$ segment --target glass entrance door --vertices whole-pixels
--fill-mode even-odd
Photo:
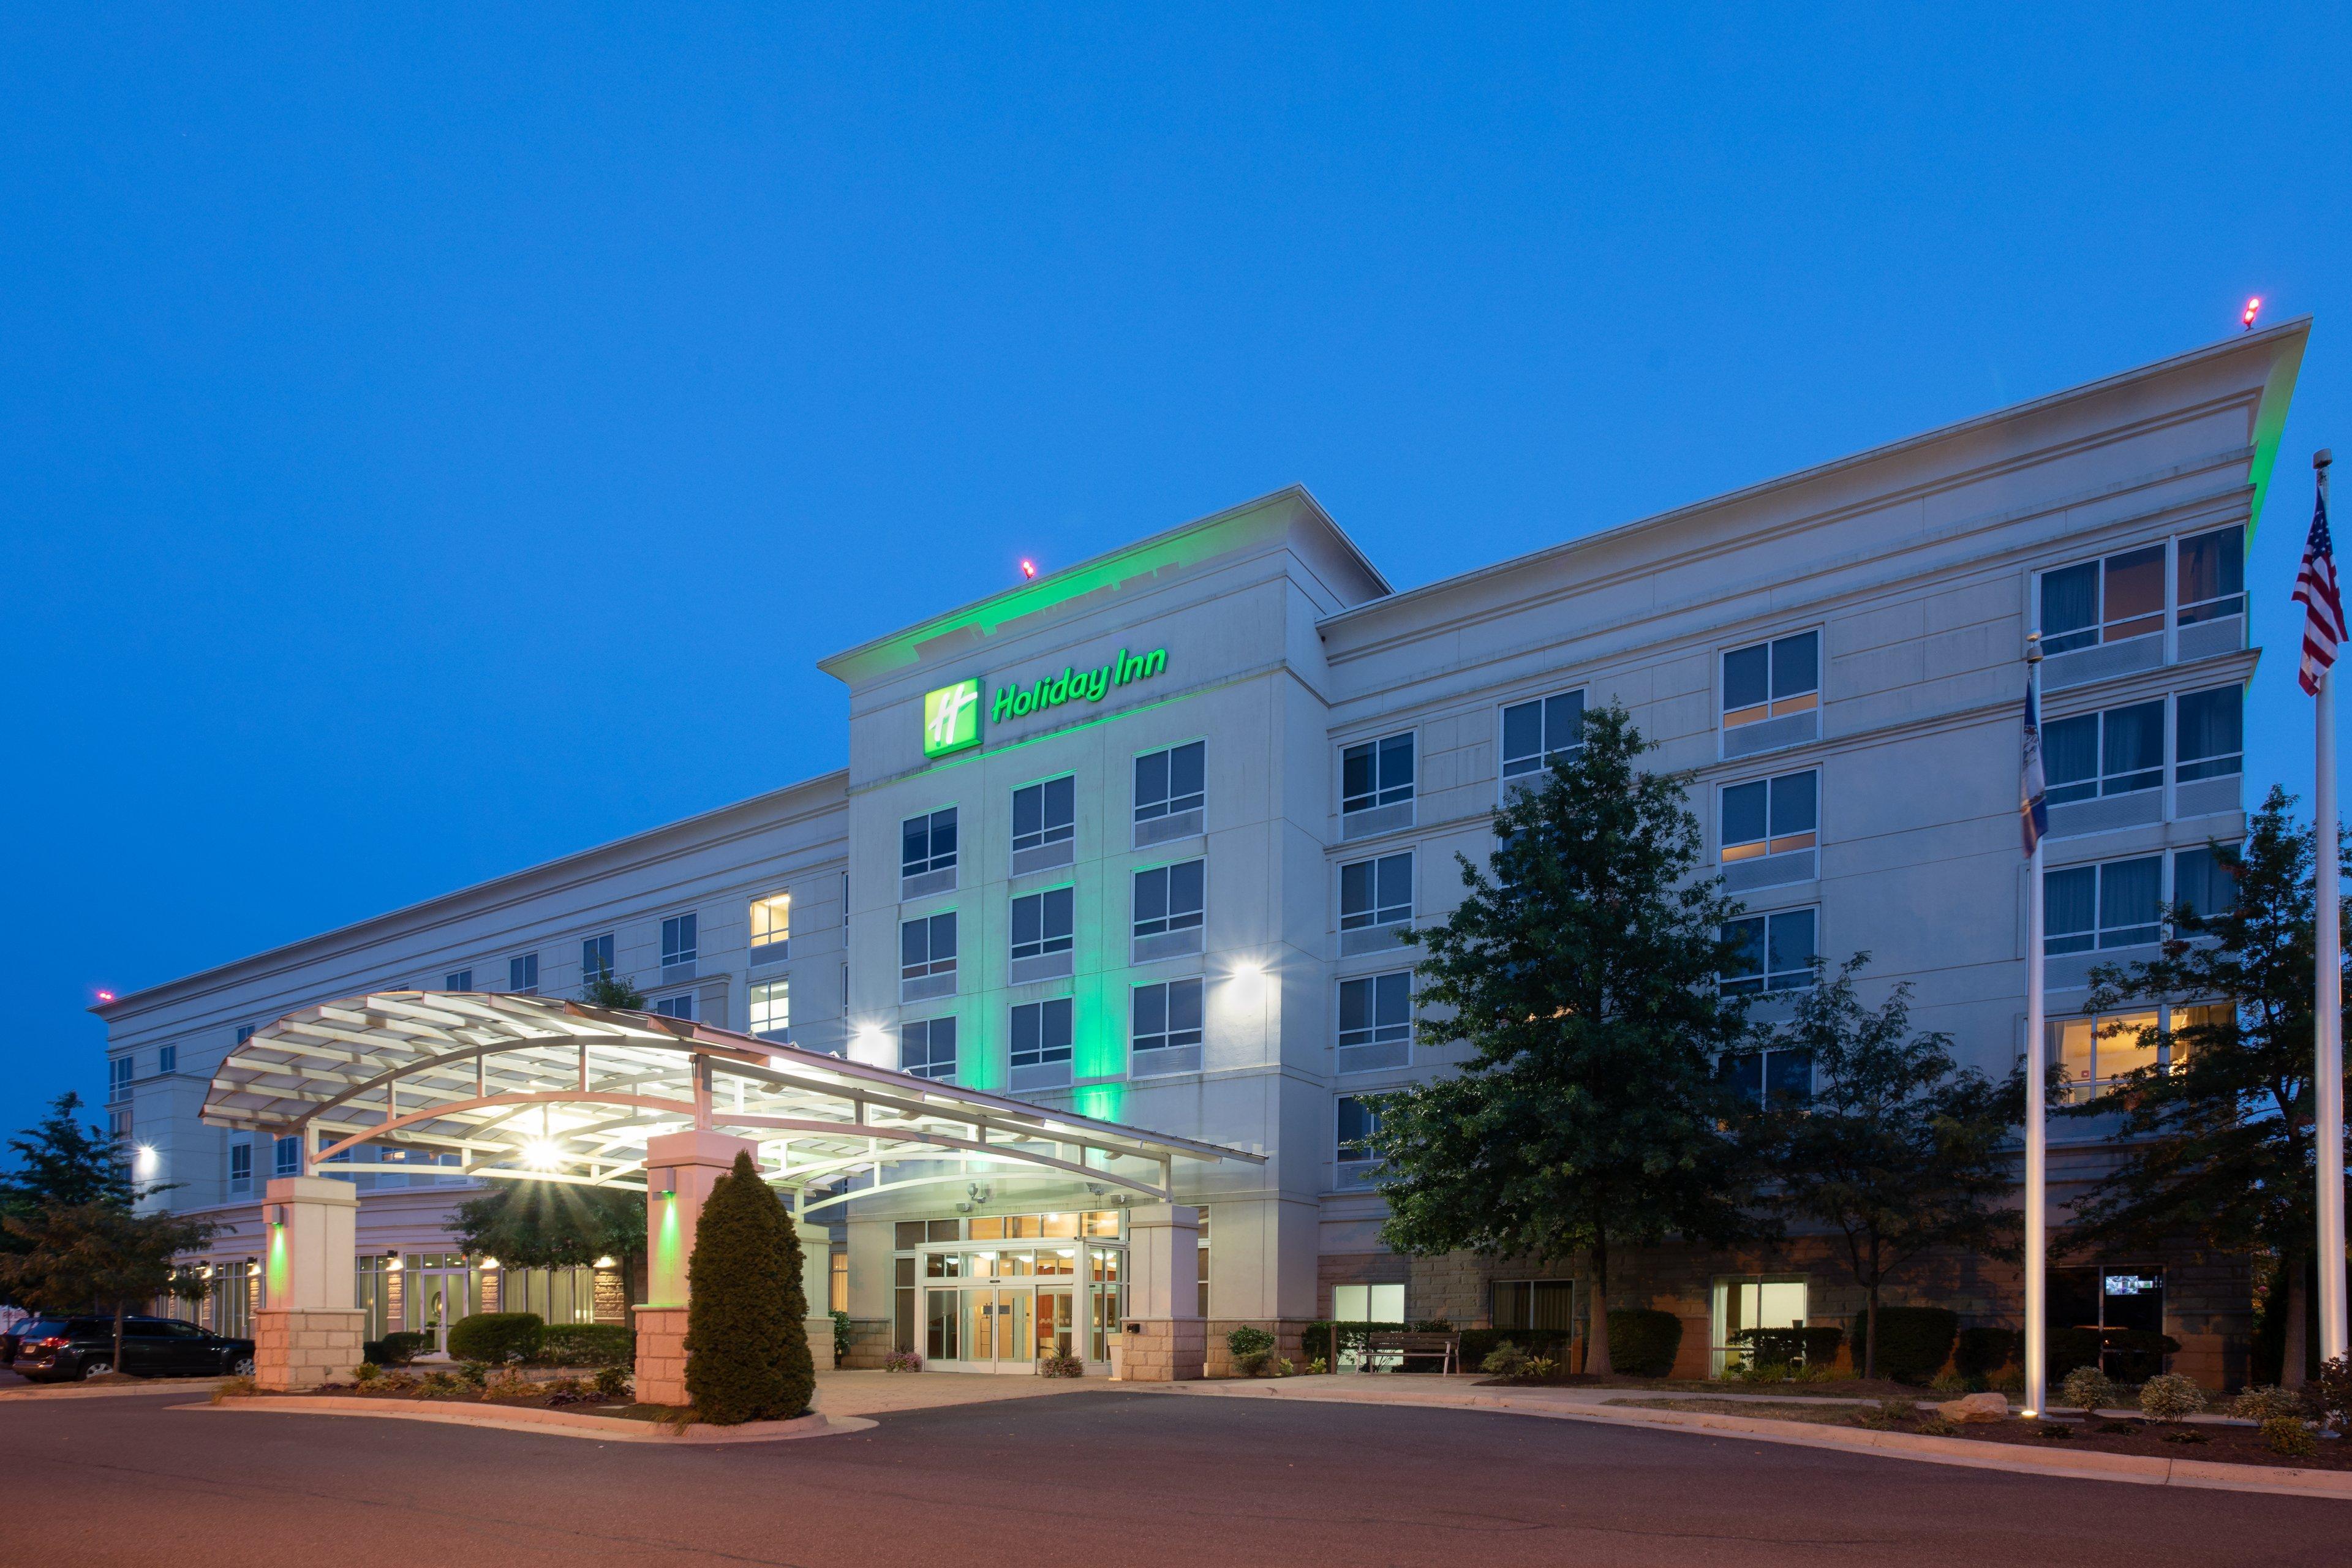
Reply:
[[[926,1359],[942,1370],[1024,1373],[1034,1370],[1040,1293],[1024,1286],[965,1286],[953,1288],[933,1287],[926,1289]],[[1066,1338],[1070,1308],[1067,1291],[1043,1292],[1049,1324],[1058,1315]]]
[[[446,1352],[449,1329],[467,1313],[467,1276],[460,1271],[418,1271],[410,1276],[418,1314],[417,1330],[432,1335],[432,1351]]]

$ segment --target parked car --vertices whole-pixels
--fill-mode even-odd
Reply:
[[[131,1375],[163,1377],[251,1373],[255,1346],[250,1340],[226,1338],[183,1321],[140,1316],[124,1320],[121,1370]],[[37,1318],[19,1326],[13,1371],[34,1381],[72,1381],[97,1376],[114,1370],[114,1325],[110,1317]]]

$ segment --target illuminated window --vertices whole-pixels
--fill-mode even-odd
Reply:
[[[1342,811],[1353,813],[1406,802],[1413,798],[1415,766],[1413,734],[1407,732],[1344,748],[1342,755]]]
[[[756,962],[781,955],[790,937],[792,896],[789,892],[781,892],[752,901],[750,906],[750,942],[752,958]]]
[[[1011,956],[1014,961],[1072,951],[1074,944],[1074,889],[1066,887],[1013,899],[1011,905]]]
[[[1504,708],[1503,711],[1502,774],[1505,779],[1543,771],[1557,758],[1572,754],[1580,745],[1585,693],[1579,689]]]
[[[901,1069],[911,1075],[936,1079],[952,1079],[956,1069],[956,1021],[952,1016],[903,1024],[900,1029]]]
[[[1067,775],[1014,790],[1013,797],[1013,834],[1011,847],[1014,852],[1073,839],[1075,833],[1075,778]]]
[[[1816,847],[1818,840],[1818,773],[1811,770],[1724,787],[1719,799],[1720,859],[1727,863],[1763,856]]]
[[[2159,544],[2042,574],[2041,581],[2041,647],[2046,654],[2055,655],[2162,631],[2165,607],[2165,547]]]
[[[2053,1020],[2047,1025],[2050,1058],[2064,1068],[2069,1101],[2081,1103],[2111,1092],[2122,1079],[2143,1068],[2163,1066],[2162,1036],[2164,1017],[2161,1008]]]
[[[1738,946],[1727,966],[1718,976],[1718,987],[1726,994],[1746,994],[1803,989],[1813,984],[1818,910],[1801,908],[1735,920],[1723,926],[1724,938]]]
[[[1016,1005],[1011,1009],[1011,1040],[1010,1063],[1013,1068],[1034,1067],[1071,1061],[1073,1036],[1073,1001],[1066,997]]]
[[[2176,576],[2176,625],[2186,626],[2243,614],[2243,528],[2235,525],[2179,541]]]
[[[1819,632],[1809,631],[1725,652],[1722,657],[1724,727],[1728,728],[1813,710],[1819,705]]]
[[[2158,940],[2161,930],[2161,856],[2050,870],[2044,876],[2045,953],[2052,955],[2151,943]]]
[[[835,1250],[829,1256],[828,1297],[828,1310],[832,1312],[845,1312],[848,1310],[849,1290],[848,1256],[845,1251]]]
[[[1349,931],[1400,923],[1410,920],[1412,910],[1412,854],[1409,851],[1345,865],[1340,868],[1340,930]]]
[[[2049,722],[2043,731],[2043,754],[2049,803],[2054,805],[2158,788],[2164,781],[2164,701],[2159,700]]]
[[[1197,742],[1138,756],[1135,762],[1135,794],[1134,818],[1138,823],[1198,809],[1204,804],[1205,742]]]
[[[772,1037],[783,1035],[790,1027],[790,983],[788,978],[752,984],[748,989],[749,1031],[756,1036]]]

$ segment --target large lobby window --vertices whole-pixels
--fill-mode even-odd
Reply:
[[[1729,995],[1803,989],[1813,983],[1818,910],[1808,908],[1748,917],[1727,922],[1722,930],[1726,940],[1737,944],[1737,951],[1718,978],[1719,990]]]
[[[906,1002],[954,994],[958,963],[958,937],[955,911],[902,921],[901,925],[901,960],[902,1000]]]
[[[2157,942],[2161,933],[2161,857],[2150,857],[2048,871],[2044,873],[2045,953],[2053,955]]]
[[[1573,753],[1580,745],[1585,693],[1580,689],[1505,707],[1502,712],[1502,775],[1506,780],[1546,770],[1556,758]]]
[[[2159,700],[2052,721],[2044,730],[2044,756],[2049,805],[2056,805],[2158,788],[2163,784],[2165,703]]]
[[[1818,840],[1818,772],[1808,770],[1723,787],[1719,800],[1720,859],[1727,863],[1816,847]]]
[[[788,891],[776,893],[751,901],[749,908],[751,961],[756,963],[774,961],[786,956],[791,931],[792,895]]]
[[[2045,655],[2055,655],[2162,631],[2165,607],[2165,547],[2159,544],[2043,573],[2041,581],[2041,646]]]
[[[1819,706],[1819,632],[1809,631],[1727,651],[1722,657],[1723,725],[1727,729],[1810,710]]]
[[[1342,811],[1350,814],[1412,801],[1414,792],[1414,737],[1410,731],[1344,748],[1342,754]]]
[[[902,1024],[900,1029],[901,1069],[913,1076],[937,1079],[952,1079],[957,1068],[956,1019],[951,1016]]]

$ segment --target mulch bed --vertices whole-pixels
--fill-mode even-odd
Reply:
[[[1942,1398],[1915,1386],[1886,1380],[1842,1379],[1833,1382],[1770,1384],[1727,1380],[1712,1381],[1633,1378],[1625,1375],[1561,1374],[1540,1380],[1484,1379],[1480,1385],[1528,1387],[1607,1387],[1651,1393],[1714,1395],[1730,1394],[1775,1395],[1792,1399],[1811,1398]]]
[[[672,1406],[609,1400],[596,1395],[565,1394],[549,1391],[499,1397],[487,1397],[483,1392],[467,1386],[457,1391],[433,1393],[345,1384],[329,1384],[310,1390],[268,1394],[268,1398],[351,1397],[427,1405],[466,1405],[513,1409],[559,1409],[571,1414],[648,1422],[676,1420],[680,1413]]]

